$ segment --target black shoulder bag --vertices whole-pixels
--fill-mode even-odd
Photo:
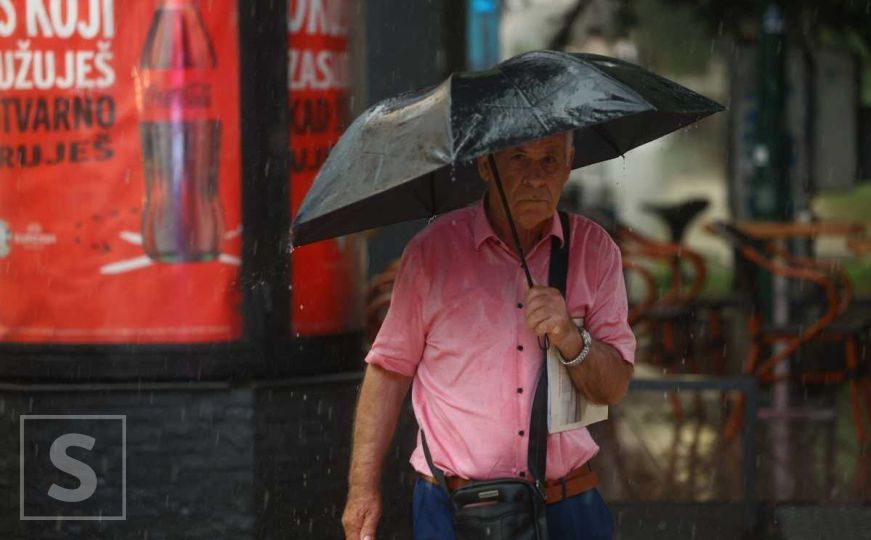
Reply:
[[[533,401],[529,434],[528,466],[533,482],[517,478],[507,478],[472,482],[451,493],[446,482],[444,473],[434,465],[426,440],[425,433],[421,432],[424,454],[434,477],[442,488],[448,493],[452,504],[454,528],[457,540],[503,539],[520,540],[547,540],[545,485],[547,434],[547,386],[546,351],[544,351],[544,361]],[[568,216],[563,212],[559,212],[564,236],[564,243],[562,249],[557,238],[552,238],[549,271],[549,285],[558,288],[565,298],[570,234]]]

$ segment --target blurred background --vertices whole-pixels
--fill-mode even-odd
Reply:
[[[683,0],[260,0],[70,0],[61,2],[0,0],[0,438],[0,534],[5,538],[340,538],[353,412],[365,354],[388,308],[397,259],[425,219],[291,250],[288,225],[330,149],[352,118],[386,96],[439,83],[453,71],[489,68],[525,50],[551,49],[607,55],[641,65],[724,104],[728,110],[614,160],[574,171],[561,204],[602,224],[621,248],[631,305],[630,318],[639,341],[636,376],[627,398],[591,430],[602,448],[594,462],[620,538],[871,538],[871,352],[871,113],[871,3],[863,1]],[[384,472],[385,513],[378,537],[410,538],[411,451],[417,429],[409,405],[404,412]],[[95,473],[95,490],[83,502],[61,502],[45,494],[52,482],[71,489],[78,484],[50,455],[58,429],[89,434],[96,442],[91,451],[69,450]]]

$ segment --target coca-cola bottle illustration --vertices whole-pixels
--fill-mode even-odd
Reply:
[[[218,257],[223,233],[223,218],[218,185],[221,123],[213,103],[212,89],[216,65],[214,50],[197,5],[190,0],[165,0],[154,12],[136,75],[137,100],[140,116],[140,130],[146,187],[142,217],[143,249],[152,260],[164,262],[208,261]]]

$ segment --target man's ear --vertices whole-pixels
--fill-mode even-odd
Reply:
[[[489,183],[491,179],[491,173],[487,155],[483,155],[476,158],[479,175],[484,182]]]

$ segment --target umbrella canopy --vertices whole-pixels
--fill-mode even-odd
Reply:
[[[478,174],[473,158],[550,135],[573,130],[575,151],[574,168],[611,159],[720,110],[724,107],[682,86],[632,64],[600,55],[539,51],[519,55],[489,70],[454,74],[438,86],[389,98],[371,107],[352,123],[330,154],[303,201],[292,226],[291,237],[294,246],[403,221],[427,217],[465,206],[480,197],[485,187]]]

